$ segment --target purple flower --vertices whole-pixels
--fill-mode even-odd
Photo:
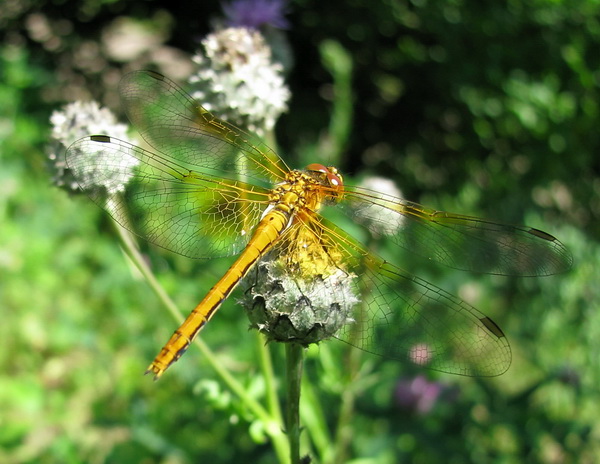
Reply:
[[[223,3],[223,9],[228,25],[234,27],[246,27],[256,29],[268,25],[281,29],[286,29],[289,25],[288,21],[283,17],[286,12],[286,0],[233,0],[232,3]]]
[[[397,405],[404,409],[421,414],[426,414],[432,409],[444,387],[442,384],[435,382],[429,382],[423,375],[419,375],[413,378],[400,380],[397,384],[394,396]]]

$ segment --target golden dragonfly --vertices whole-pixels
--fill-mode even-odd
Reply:
[[[511,349],[504,334],[497,324],[466,302],[379,257],[335,223],[344,214],[361,234],[383,236],[394,246],[404,248],[452,268],[500,275],[543,276],[562,272],[571,267],[572,257],[562,243],[550,234],[530,227],[508,225],[468,216],[438,211],[374,190],[346,185],[337,169],[316,163],[295,171],[258,138],[213,115],[168,78],[151,71],[137,71],[124,76],[118,89],[126,115],[152,151],[106,135],[90,135],[77,141],[67,149],[66,163],[82,189],[121,225],[150,242],[190,258],[210,258],[239,255],[230,268],[177,329],[146,371],[159,378],[182,354],[236,286],[266,256],[279,262],[309,307],[319,284],[333,301],[345,302],[353,309],[331,335],[364,350],[390,358],[408,360],[434,370],[463,375],[494,376],[506,372],[511,362]],[[341,290],[344,285],[352,287],[354,297]],[[332,302],[330,308],[334,313],[340,304]],[[118,193],[119,201],[106,200]]]

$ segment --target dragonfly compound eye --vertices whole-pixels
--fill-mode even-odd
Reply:
[[[341,175],[335,167],[327,167],[321,164],[315,163],[307,165],[306,170],[316,172],[324,173],[330,185],[334,187],[339,187],[343,185],[343,181]]]
[[[341,187],[343,184],[343,180],[342,176],[335,167],[328,167],[327,170],[327,177],[328,179],[330,184],[335,187]]]

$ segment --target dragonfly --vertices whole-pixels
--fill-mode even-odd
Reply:
[[[329,334],[365,351],[447,373],[471,376],[495,376],[506,372],[511,362],[511,348],[501,328],[491,319],[461,299],[383,259],[346,230],[351,229],[361,236],[383,238],[393,249],[404,249],[451,268],[498,275],[543,276],[564,272],[572,266],[572,255],[557,238],[541,230],[436,210],[375,190],[345,184],[338,169],[315,162],[304,169],[292,169],[258,137],[215,116],[168,78],[153,71],[137,71],[124,76],[119,87],[122,106],[149,149],[105,135],[89,135],[77,141],[66,150],[66,162],[73,176],[89,197],[129,231],[154,244],[187,257],[205,259],[237,255],[236,260],[170,338],[146,371],[157,379],[180,357],[242,279],[266,260],[278,263],[308,307],[315,301],[315,288],[321,287],[332,301],[325,309],[326,318],[344,305],[352,309]]]

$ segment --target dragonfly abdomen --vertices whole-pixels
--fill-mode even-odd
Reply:
[[[289,225],[293,214],[293,208],[283,203],[274,206],[262,219],[245,249],[224,275],[190,314],[180,327],[176,330],[149,367],[146,373],[153,373],[157,380],[168,367],[182,356],[199,332],[210,319],[240,281],[260,259],[276,242]]]

